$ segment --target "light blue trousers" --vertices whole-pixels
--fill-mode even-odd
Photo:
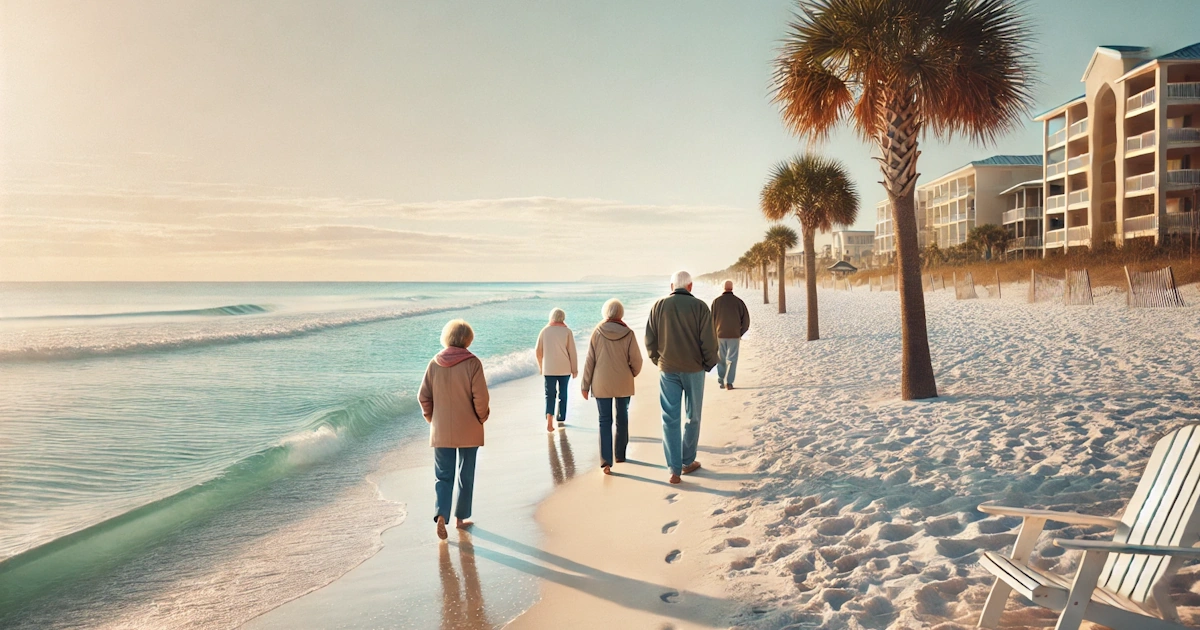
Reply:
[[[695,462],[700,428],[705,372],[679,373],[661,372],[660,377],[660,402],[662,407],[664,452],[668,468],[674,474],[680,474],[683,467]],[[681,415],[684,405],[686,401],[687,422],[681,434]]]
[[[735,377],[740,343],[740,338],[718,339],[718,354],[717,373],[719,386],[729,385],[733,385]]]

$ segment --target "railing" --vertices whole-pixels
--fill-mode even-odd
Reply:
[[[1139,191],[1153,189],[1155,186],[1154,172],[1143,174],[1126,178],[1126,183],[1125,188],[1126,194]]]
[[[1124,232],[1127,234],[1150,230],[1154,230],[1157,226],[1157,214],[1151,214],[1142,216],[1124,219]]]
[[[1127,153],[1149,148],[1155,146],[1156,142],[1155,130],[1151,130],[1135,136],[1127,138],[1125,144],[1125,150]]]
[[[1067,170],[1071,171],[1088,166],[1090,163],[1090,153],[1086,153],[1070,158],[1067,163]]]
[[[1066,141],[1068,131],[1065,127],[1053,133],[1052,133],[1047,136],[1047,146],[1055,146]]]
[[[1162,228],[1168,230],[1180,232],[1200,232],[1200,212],[1192,211],[1194,212],[1175,213],[1171,213],[1163,215]]]
[[[1089,191],[1088,189],[1084,189],[1072,192],[1068,194],[1068,206],[1072,206],[1076,204],[1089,202],[1090,198]]]
[[[1088,132],[1088,118],[1084,118],[1069,126],[1068,137],[1074,137],[1080,134]]]
[[[1005,211],[1002,216],[1002,223],[1006,224],[1028,219],[1037,219],[1042,217],[1042,207],[1026,207],[1024,208],[1018,208]]]
[[[1168,142],[1200,142],[1200,128],[1188,127],[1182,127],[1180,128],[1168,128],[1166,136]]]
[[[1089,225],[1067,228],[1067,240],[1068,244],[1083,241],[1089,241],[1091,237],[1091,228]]]
[[[1064,242],[1065,244],[1066,229],[1058,229],[1056,230],[1051,230],[1046,232],[1045,241],[1045,247],[1061,246]]]
[[[1009,241],[1006,252],[1028,249],[1037,249],[1042,247],[1042,238],[1037,236],[1016,237]]]
[[[1066,171],[1067,169],[1067,162],[1065,161],[1049,164],[1046,167],[1046,177],[1048,178],[1053,177]]]
[[[1066,204],[1066,194],[1061,194],[1048,197],[1045,200],[1045,208],[1047,212],[1063,208]]]
[[[1200,186],[1200,169],[1181,169],[1177,170],[1169,170],[1166,174],[1167,185]]]
[[[1156,101],[1156,88],[1151,88],[1147,90],[1128,98],[1126,108],[1126,115],[1145,107],[1153,105]]]
[[[1195,100],[1200,100],[1200,82],[1186,82],[1182,83],[1167,83],[1167,98],[1172,99]]]

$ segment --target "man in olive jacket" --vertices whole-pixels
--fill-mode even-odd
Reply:
[[[680,475],[690,473],[700,468],[702,464],[695,460],[699,437],[705,373],[717,364],[717,341],[709,306],[691,294],[692,280],[688,271],[678,271],[672,278],[672,294],[656,302],[649,314],[644,340],[649,357],[660,369],[660,402],[662,406],[664,453],[671,475],[669,481],[674,484],[680,483]],[[685,398],[688,419],[681,436],[680,428],[682,404]]]
[[[718,386],[732,390],[735,376],[741,337],[748,331],[750,319],[746,304],[733,293],[733,280],[726,280],[724,284],[724,293],[713,301],[711,308],[718,341],[718,357],[717,370]]]

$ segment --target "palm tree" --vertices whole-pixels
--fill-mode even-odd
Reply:
[[[1014,0],[799,0],[799,9],[775,63],[775,101],[780,104],[783,121],[795,134],[814,140],[826,138],[837,123],[849,118],[861,136],[877,144],[884,186],[893,209],[899,268],[902,328],[902,397],[909,400],[938,396],[931,362],[920,271],[914,192],[917,177],[918,139],[925,130],[945,139],[958,132],[976,141],[988,141],[1023,122],[1032,80],[1027,44],[1029,29]]]
[[[981,255],[986,253],[986,259],[993,260],[997,251],[1003,253],[1011,237],[1007,230],[997,224],[983,224],[971,229],[966,240],[978,249]]]
[[[778,294],[778,310],[780,314],[786,313],[785,276],[785,263],[787,250],[794,248],[798,242],[798,237],[795,231],[788,227],[781,225],[776,225],[767,230],[764,241],[771,250],[777,262]]]
[[[841,163],[835,160],[811,154],[804,154],[776,165],[761,194],[761,205],[764,216],[769,220],[780,221],[793,214],[799,221],[803,232],[807,299],[807,340],[819,340],[819,325],[817,298],[815,236],[817,232],[828,232],[836,225],[851,225],[856,220],[859,203],[856,187]]]
[[[764,304],[769,304],[769,298],[768,264],[772,258],[770,249],[765,242],[754,243],[748,253],[749,258],[761,269],[763,296]]]

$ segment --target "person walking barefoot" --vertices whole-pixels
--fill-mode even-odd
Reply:
[[[539,334],[535,352],[540,372],[545,378],[545,392],[547,431],[553,432],[555,417],[560,427],[565,424],[568,398],[568,386],[570,378],[577,377],[577,354],[572,331],[565,325],[565,312],[559,308],[553,308],[549,316],[549,322]]]
[[[693,472],[702,466],[695,458],[698,446],[704,388],[704,375],[717,364],[717,341],[711,312],[708,305],[691,295],[692,279],[687,271],[677,271],[672,278],[672,293],[654,304],[648,317],[644,341],[649,357],[660,368],[660,403],[662,407],[664,453],[670,473],[669,483],[681,483],[680,475]],[[681,436],[680,423],[685,401],[687,421]]]
[[[447,322],[441,334],[442,350],[429,363],[420,387],[418,398],[425,418],[430,425],[430,444],[434,449],[435,489],[435,517],[437,536],[446,541],[457,462],[458,500],[454,510],[457,528],[466,530],[470,525],[477,451],[484,443],[484,424],[490,415],[489,394],[481,361],[467,349],[474,339],[473,329],[466,321],[460,319]]]
[[[717,367],[718,387],[733,391],[741,337],[749,330],[750,320],[748,310],[744,302],[733,293],[734,285],[733,280],[725,280],[724,285],[724,292],[713,301],[711,308],[718,344],[718,358]]]
[[[581,380],[582,395],[586,401],[590,394],[595,397],[599,412],[601,464],[604,474],[611,474],[611,465],[624,462],[629,439],[628,412],[630,398],[635,392],[635,378],[641,371],[643,360],[633,332],[622,320],[624,313],[623,304],[615,298],[607,301],[601,309],[605,321],[595,328],[591,337]],[[616,439],[615,458],[613,440],[614,404],[615,402]]]

